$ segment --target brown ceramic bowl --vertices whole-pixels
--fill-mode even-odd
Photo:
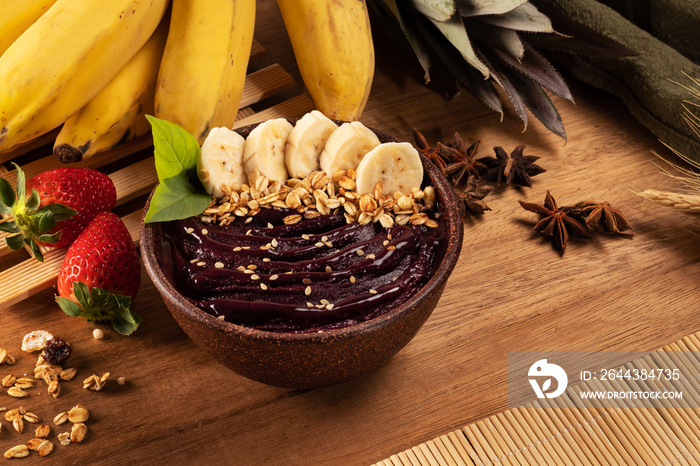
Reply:
[[[287,388],[306,389],[341,383],[382,366],[411,340],[436,307],[461,250],[463,235],[463,225],[454,194],[447,180],[432,163],[421,157],[426,175],[436,190],[443,217],[447,225],[448,243],[445,254],[429,282],[407,301],[377,318],[349,327],[316,333],[280,333],[257,330],[219,320],[188,302],[165,277],[158,263],[162,228],[156,223],[141,225],[140,238],[141,253],[146,270],[176,321],[194,342],[207,349],[217,361],[241,375],[266,384]],[[382,142],[398,141],[391,136],[375,131]],[[236,130],[246,138],[254,125]],[[150,203],[150,198],[144,210],[146,212]]]

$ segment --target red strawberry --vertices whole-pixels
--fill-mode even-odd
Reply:
[[[24,172],[15,164],[17,176],[17,193],[15,194],[8,182],[4,179],[0,180],[0,214],[11,214],[14,220],[0,224],[1,229],[10,233],[20,233],[7,238],[8,246],[13,249],[18,249],[27,243],[37,260],[43,260],[39,245],[61,247],[70,245],[80,233],[98,213],[112,209],[116,202],[116,190],[110,178],[101,172],[87,168],[60,168],[44,172],[32,178],[25,184]],[[25,195],[28,190],[30,195]]]
[[[57,286],[59,295],[56,299],[59,305],[69,316],[84,316],[88,320],[111,320],[116,331],[125,334],[129,334],[134,331],[140,322],[140,317],[130,309],[130,305],[138,290],[140,283],[140,260],[129,231],[119,217],[111,212],[102,212],[96,216],[69,248],[58,276]]]

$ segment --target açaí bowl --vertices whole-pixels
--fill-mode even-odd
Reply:
[[[425,173],[424,184],[430,184],[435,188],[442,218],[445,223],[447,242],[444,256],[436,266],[434,275],[414,296],[391,310],[369,321],[338,329],[328,330],[321,333],[285,333],[264,331],[237,325],[216,318],[188,302],[166,278],[160,267],[158,259],[161,239],[161,226],[157,223],[146,224],[142,222],[140,236],[141,254],[146,270],[171,313],[181,327],[194,342],[208,351],[218,362],[239,374],[253,380],[275,386],[298,389],[307,389],[341,383],[373,370],[383,365],[413,338],[435,308],[458,259],[463,239],[463,225],[454,194],[447,180],[433,164],[421,156]],[[374,129],[381,142],[398,142],[395,138]],[[245,138],[256,125],[235,129]],[[150,206],[150,197],[143,212]]]

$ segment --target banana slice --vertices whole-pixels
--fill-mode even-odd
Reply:
[[[284,117],[265,121],[252,130],[246,140],[243,157],[245,172],[247,176],[256,169],[270,180],[285,183],[288,178],[288,174],[285,162],[285,148],[288,138],[293,127]]]
[[[320,168],[329,175],[331,176],[340,170],[347,170],[356,168],[366,153],[378,146],[381,143],[376,135],[359,121],[344,123],[332,133],[326,142],[325,147],[320,157]]]
[[[303,178],[320,167],[319,162],[320,156],[329,137],[338,127],[335,123],[319,111],[314,110],[297,121],[289,135],[285,151],[285,161],[290,176],[294,178]]]
[[[373,149],[363,157],[356,169],[356,189],[360,194],[373,192],[377,182],[382,182],[382,194],[392,194],[397,191],[404,193],[410,193],[414,187],[420,188],[423,178],[423,168],[418,151],[409,143],[403,142],[401,143],[383,143]]]
[[[206,191],[219,199],[224,196],[226,191],[230,192],[239,188],[241,184],[246,183],[247,179],[243,164],[243,155],[245,140],[241,135],[225,127],[212,128],[202,145],[197,162],[197,174]]]

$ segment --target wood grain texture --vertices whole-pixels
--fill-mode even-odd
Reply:
[[[557,98],[570,141],[566,144],[533,121],[526,131],[512,113],[502,122],[466,93],[449,102],[420,82],[421,72],[382,48],[377,53],[377,73],[363,122],[410,142],[412,127],[423,131],[431,142],[450,139],[457,130],[467,142],[481,139],[480,156],[490,155],[497,144],[509,150],[526,143],[526,154],[538,155],[547,172],[537,176],[532,189],[498,189],[485,199],[492,209],[481,218],[466,220],[463,252],[437,308],[415,339],[384,368],[343,385],[310,391],[291,391],[257,384],[226,370],[188,339],[169,314],[144,271],[135,309],[144,319],[138,333],[126,339],[104,327],[107,337],[99,342],[90,336],[95,325],[65,316],[53,302],[53,291],[45,291],[0,313],[0,344],[19,357],[15,367],[0,366],[0,374],[31,371],[36,357],[18,353],[22,335],[38,328],[50,330],[73,344],[72,366],[78,369],[77,381],[64,382],[60,398],[34,394],[20,403],[0,392],[0,406],[25,406],[46,419],[80,402],[92,411],[88,437],[82,445],[56,446],[52,460],[64,464],[268,464],[370,464],[506,409],[507,352],[518,350],[653,350],[700,329],[700,284],[699,219],[652,205],[631,191],[673,186],[657,169],[651,149],[667,155],[668,151],[643,129],[616,99],[571,82],[577,106]],[[573,241],[562,258],[533,231],[534,215],[519,208],[518,199],[541,202],[548,188],[561,204],[587,199],[607,200],[627,214],[636,234],[633,239],[599,237],[587,243]],[[270,0],[259,3],[256,36],[268,53],[260,66],[279,62],[297,81],[285,98],[299,95],[300,80],[278,11]],[[79,382],[89,374],[107,372],[128,378],[124,387],[112,382],[100,393],[84,391]],[[574,456],[574,438],[561,438],[541,450],[540,456]],[[28,433],[18,436],[4,420],[0,438],[1,451],[30,438]],[[470,442],[458,439],[451,444],[469,453]],[[543,421],[531,423],[541,429],[556,429]],[[487,458],[498,453],[477,451],[472,454]],[[485,436],[484,432],[472,431],[464,435]],[[517,414],[536,417],[536,411]],[[69,429],[54,428],[54,434]]]

